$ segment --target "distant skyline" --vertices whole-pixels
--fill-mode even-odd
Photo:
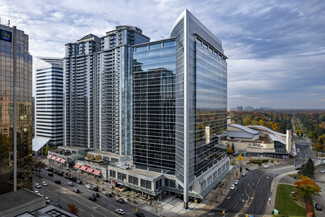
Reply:
[[[189,10],[221,40],[228,59],[228,108],[249,105],[255,107],[262,107],[302,109],[325,109],[325,1],[301,1],[297,0],[281,1],[257,1],[251,0],[237,1],[233,0],[225,1],[140,1],[73,1],[69,0],[61,1],[48,1],[0,0],[0,13],[1,23],[6,24],[9,18],[11,26],[15,25],[29,35],[30,45],[30,53],[35,56],[64,57],[64,44],[75,41],[90,33],[95,34],[100,37],[104,35],[106,31],[112,30],[118,25],[132,25],[141,28],[144,34],[151,37],[151,41],[169,37],[170,28],[174,21],[185,8]]]

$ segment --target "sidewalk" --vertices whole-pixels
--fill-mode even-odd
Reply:
[[[297,172],[298,171],[292,171],[285,173],[281,174],[275,178],[272,182],[271,187],[271,193],[272,191],[271,200],[268,202],[264,216],[272,216],[272,212],[274,208],[275,205],[276,193],[278,185],[281,179],[282,178],[290,174]]]

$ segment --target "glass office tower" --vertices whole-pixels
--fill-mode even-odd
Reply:
[[[25,188],[32,189],[32,124],[32,57],[29,53],[28,36],[23,31],[0,24],[0,194],[6,193],[11,191],[15,191],[19,188]]]
[[[171,174],[175,174],[175,100],[176,64],[176,48],[174,39],[168,39],[163,41],[141,44],[134,47],[133,60],[133,162],[137,168],[159,172],[165,172]]]
[[[197,177],[198,177],[225,155],[225,150],[217,147],[218,140],[218,136],[222,131],[226,130],[227,100],[227,66],[226,61],[227,57],[223,53],[222,44],[220,40],[215,36],[196,18],[186,9],[178,18],[172,28],[171,33],[171,37],[176,37],[176,57],[177,61],[176,70],[176,143],[176,177],[178,182],[184,189],[184,204],[187,209],[188,201],[188,190],[193,184]]]

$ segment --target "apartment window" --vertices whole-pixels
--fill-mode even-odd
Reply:
[[[201,191],[205,189],[206,187],[206,181],[204,180],[201,184]]]
[[[176,184],[175,180],[170,180],[170,187],[172,188],[176,188]]]
[[[126,179],[126,174],[118,172],[118,177],[116,177],[120,180],[125,181]]]
[[[149,189],[151,189],[151,181],[141,179],[141,187]]]
[[[217,171],[213,173],[213,180],[216,180],[218,176]]]
[[[162,180],[160,179],[161,180],[157,180],[156,183],[156,189],[160,188],[162,185]]]
[[[207,180],[207,185],[209,186],[212,182],[212,174]]]
[[[112,170],[110,170],[110,177],[116,178],[116,171]]]
[[[129,176],[129,183],[136,185],[138,185],[138,178],[136,177],[130,176],[129,174],[128,178]]]

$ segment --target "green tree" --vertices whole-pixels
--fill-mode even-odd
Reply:
[[[303,176],[306,176],[312,179],[314,179],[315,169],[315,167],[313,162],[310,157],[309,159],[306,163],[302,165],[298,173],[299,174]]]
[[[48,155],[48,151],[50,150],[50,146],[48,145],[47,144],[45,151],[45,155]]]

